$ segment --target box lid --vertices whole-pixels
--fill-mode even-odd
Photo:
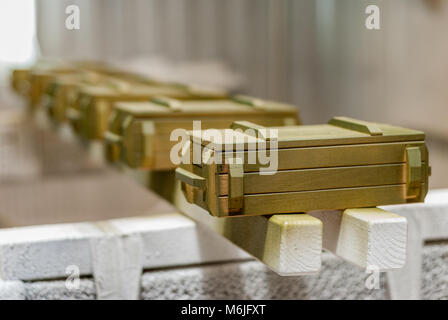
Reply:
[[[110,78],[97,85],[80,85],[80,91],[82,94],[90,96],[94,98],[101,98],[119,101],[119,100],[132,99],[149,99],[155,96],[162,96],[175,97],[179,99],[184,99],[196,97],[201,98],[205,97],[216,98],[223,98],[227,96],[227,92],[220,90],[213,90],[201,89],[194,87],[185,87],[169,84],[165,84],[155,83],[153,84],[136,81],[129,81],[128,79]]]
[[[249,97],[245,97],[243,101],[240,96],[235,96],[228,99],[197,99],[185,100],[163,97],[155,97],[147,102],[120,102],[115,104],[115,110],[123,113],[130,114],[138,118],[157,118],[169,116],[174,117],[215,116],[223,115],[224,116],[229,116],[229,114],[248,115],[253,115],[257,113],[274,113],[295,116],[298,110],[296,107],[286,104],[276,102],[260,100],[256,99],[256,105],[248,102]]]
[[[422,141],[425,137],[424,133],[420,131],[383,124],[358,120],[346,117],[334,117],[328,124],[320,125],[274,127],[267,128],[246,121],[234,122],[231,129],[225,129],[210,131],[206,130],[189,132],[192,141],[216,150],[256,150],[262,148],[270,147],[269,141],[277,140],[278,148],[286,148],[339,145],[371,143],[415,141]]]

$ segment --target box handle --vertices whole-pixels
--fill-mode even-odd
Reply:
[[[335,126],[359,132],[368,134],[374,136],[383,135],[383,131],[374,123],[369,122],[350,118],[346,117],[333,117],[329,122],[329,124]]]
[[[157,104],[167,107],[174,111],[181,111],[181,102],[177,100],[170,98],[162,96],[155,96],[157,97],[153,97],[150,101]]]
[[[72,108],[68,108],[66,112],[67,118],[72,121],[78,121],[80,118],[80,114],[79,110]]]
[[[255,109],[265,110],[265,103],[263,100],[244,95],[236,95],[232,97],[232,100],[238,103],[244,104],[254,108]]]
[[[205,178],[202,177],[193,173],[182,168],[177,168],[175,171],[175,175],[177,179],[187,184],[200,189],[204,190],[205,188]]]
[[[120,157],[120,151],[122,139],[122,137],[109,131],[107,131],[104,136],[106,148],[106,157],[109,162],[115,162],[119,161]]]
[[[255,138],[262,139],[267,141],[271,140],[271,137],[267,135],[268,130],[270,130],[265,127],[260,125],[258,125],[248,121],[236,121],[231,124],[231,129],[239,129],[244,130],[244,133],[255,137]]]
[[[121,80],[122,79],[117,79],[111,78],[113,79],[107,79],[106,82],[110,87],[116,90],[121,93],[125,93],[130,91],[131,84],[129,82]]]
[[[421,152],[419,147],[406,147],[406,157],[407,177],[406,182],[407,198],[415,198],[419,196],[421,187],[422,171]]]

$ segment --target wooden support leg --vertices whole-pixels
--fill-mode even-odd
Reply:
[[[326,211],[315,211],[309,214],[323,221],[324,232],[323,241],[323,248],[350,262],[363,268],[374,268],[379,271],[383,271],[400,268],[404,266],[406,258],[407,228],[407,222],[406,218],[400,216],[378,208],[365,208],[361,209],[353,209]]]
[[[318,272],[321,265],[322,237],[322,222],[307,214],[292,214],[265,216],[254,216],[227,218],[217,218],[212,216],[207,212],[199,207],[187,202],[180,188],[180,183],[176,182],[176,187],[174,193],[174,203],[180,211],[198,222],[207,226],[244,250],[265,264],[276,273],[287,276],[300,275]]]

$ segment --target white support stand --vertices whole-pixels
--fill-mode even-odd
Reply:
[[[401,215],[407,218],[408,222],[408,230],[407,260],[404,268],[394,271],[387,272],[387,281],[389,288],[391,299],[420,299],[422,263],[422,251],[425,240],[437,240],[448,239],[448,189],[441,189],[439,190],[431,190],[428,194],[424,203],[420,204],[388,206],[383,207],[384,209]]]
[[[222,240],[220,236],[195,223],[188,218],[178,213],[167,213],[130,218],[109,220],[97,223],[77,223],[48,225],[14,228],[0,230],[0,279],[5,280],[32,280],[62,278],[67,278],[66,270],[68,266],[77,266],[81,275],[95,275],[99,298],[110,299],[114,298],[129,299],[137,299],[141,270],[146,269],[247,259],[251,257],[231,244]]]

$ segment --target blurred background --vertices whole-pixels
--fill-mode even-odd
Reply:
[[[426,131],[433,174],[430,180],[430,188],[448,187],[448,43],[446,32],[448,28],[448,0],[396,0],[392,1],[362,0],[89,0],[1,0],[0,5],[0,76],[1,85],[0,112],[24,104],[6,90],[10,69],[16,65],[31,64],[38,57],[104,60],[121,67],[163,79],[214,85],[260,97],[292,103],[298,106],[303,122],[307,124],[327,122],[331,117],[341,115],[404,126]],[[13,131],[22,122],[2,117],[0,179],[23,176],[38,176],[87,170],[89,164],[76,144],[70,146],[47,133],[27,133],[28,127]],[[380,7],[380,30],[369,30],[365,27],[366,7],[372,3]],[[66,7],[74,4],[80,8],[80,30],[66,30]],[[10,211],[17,207],[16,202],[4,210]]]

